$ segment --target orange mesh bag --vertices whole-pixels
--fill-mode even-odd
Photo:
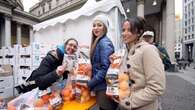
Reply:
[[[91,97],[89,89],[86,86],[87,82],[91,79],[92,71],[91,73],[92,69],[91,71],[92,68],[90,62],[90,60],[84,57],[80,57],[78,60],[78,63],[77,68],[75,72],[75,94],[76,100],[80,102],[81,103],[88,101],[90,98]]]
[[[110,56],[111,64],[107,72],[106,79],[107,83],[107,87],[106,94],[111,97],[113,97],[118,100],[119,99],[121,99],[129,95],[130,95],[130,85],[129,80],[130,82],[129,74],[127,73],[126,62],[127,53],[125,49],[120,49]]]

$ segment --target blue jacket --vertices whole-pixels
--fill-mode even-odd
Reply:
[[[105,77],[110,64],[109,57],[113,52],[114,54],[114,47],[111,41],[107,36],[103,36],[98,42],[95,48],[94,52],[92,56],[91,62],[92,66],[92,78],[88,83],[88,88],[89,86],[90,90],[97,91],[102,90],[106,90],[106,85],[107,87]]]

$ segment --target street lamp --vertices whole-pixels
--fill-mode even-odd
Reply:
[[[157,1],[155,0],[154,0],[152,4],[154,6],[156,6],[157,5]]]
[[[130,9],[128,7],[126,11],[128,14],[130,11]]]

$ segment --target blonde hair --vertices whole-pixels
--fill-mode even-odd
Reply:
[[[104,28],[104,34],[100,37],[95,36],[95,35],[92,30],[92,35],[90,49],[90,59],[92,59],[92,55],[97,44],[97,43],[101,37],[105,36],[107,33],[107,28],[104,23],[102,23]],[[101,21],[100,20],[100,22],[101,22]]]

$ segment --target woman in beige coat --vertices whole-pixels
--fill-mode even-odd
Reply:
[[[131,80],[135,83],[131,85],[131,93],[126,98],[122,99],[120,99],[119,104],[121,109],[130,110],[157,110],[158,108],[158,97],[162,95],[164,93],[165,89],[165,75],[164,68],[156,47],[142,40],[141,39],[142,35],[144,31],[145,24],[145,20],[143,18],[139,17],[135,17],[135,18],[128,20],[126,20],[123,24],[122,29],[122,34],[124,43],[127,44],[128,49],[129,51],[127,61],[127,66]]]

